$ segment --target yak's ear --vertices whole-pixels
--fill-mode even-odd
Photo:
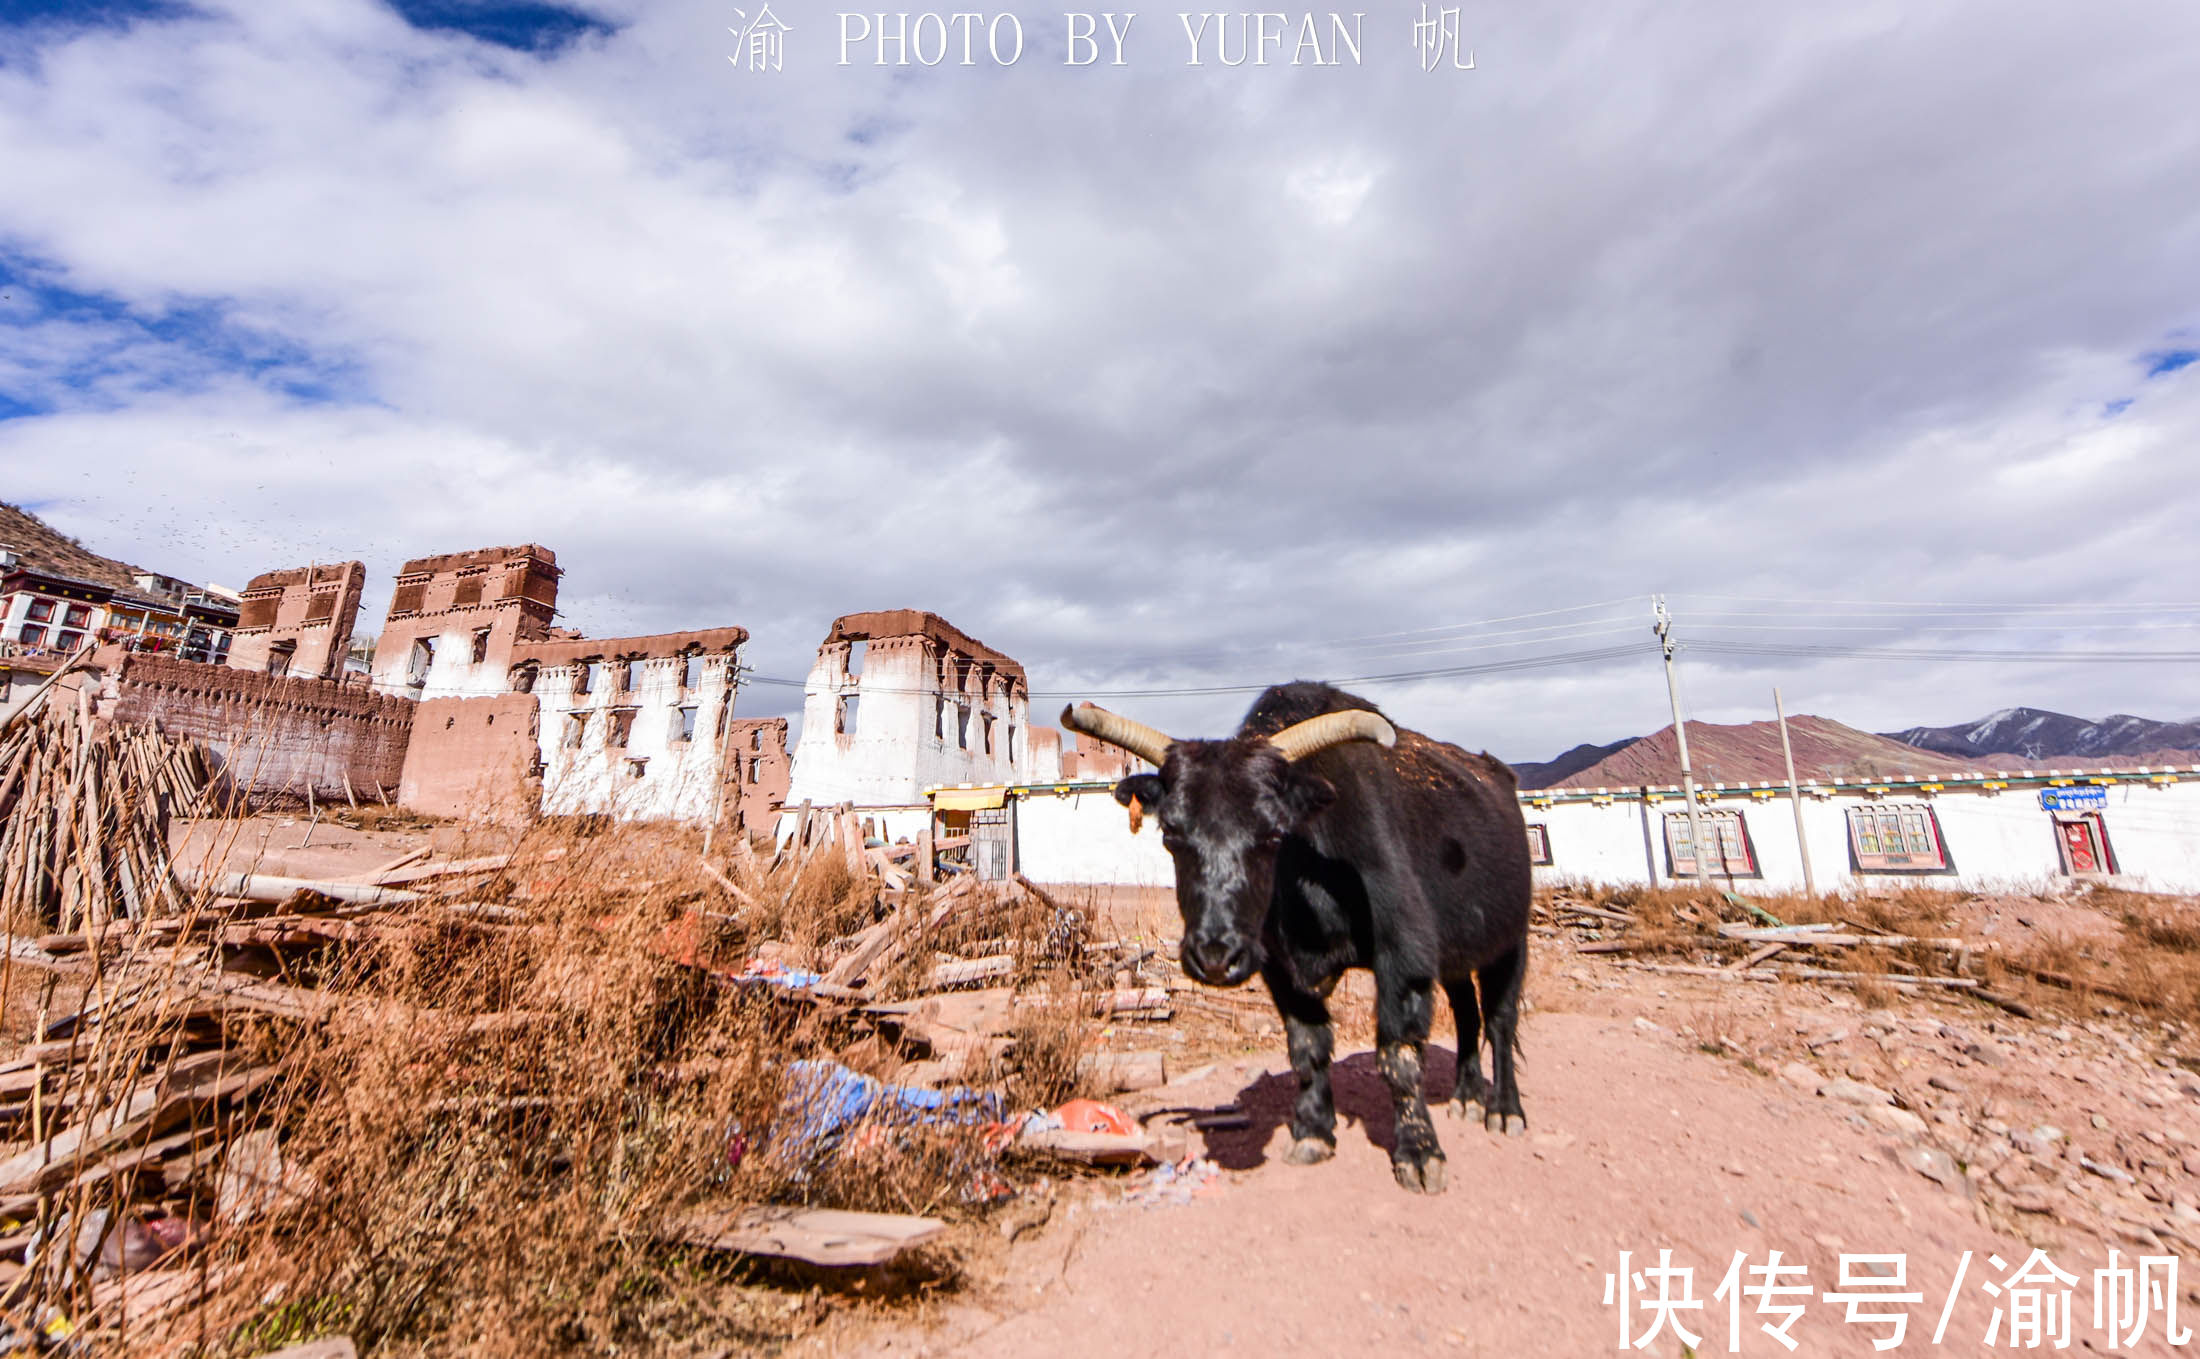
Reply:
[[[1295,767],[1285,781],[1283,791],[1284,800],[1298,822],[1304,822],[1328,808],[1337,799],[1337,791],[1333,784],[1323,777],[1298,771]]]
[[[1135,800],[1147,812],[1154,812],[1163,798],[1164,790],[1159,776],[1154,774],[1138,774],[1123,779],[1116,784],[1113,790],[1113,796],[1118,803],[1127,807]]]

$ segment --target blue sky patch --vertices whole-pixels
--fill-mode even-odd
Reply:
[[[315,403],[362,398],[365,381],[360,365],[345,357],[322,352],[268,327],[239,321],[234,305],[221,299],[176,299],[154,309],[134,305],[112,295],[73,289],[54,280],[53,271],[0,251],[0,345],[11,353],[7,389],[0,391],[0,421],[42,414],[64,407],[115,407],[146,393],[196,391],[220,381],[243,379],[294,401]]]
[[[123,26],[135,20],[175,18],[195,12],[191,6],[171,0],[0,0],[0,25],[20,26],[55,22],[79,26]]]
[[[2102,412],[2103,418],[2112,418],[2120,414],[2134,403],[2134,398],[2126,397],[2108,401],[2104,406]]]
[[[2141,357],[2148,364],[2146,376],[2150,378],[2167,375],[2200,361],[2200,350],[2189,348],[2178,348],[2149,353]]]
[[[389,0],[390,6],[416,29],[459,32],[487,42],[523,52],[552,52],[583,36],[616,31],[614,25],[577,9],[531,0]]]

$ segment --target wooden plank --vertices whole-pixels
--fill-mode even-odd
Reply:
[[[674,1221],[664,1233],[666,1239],[710,1249],[796,1260],[832,1268],[867,1267],[882,1264],[944,1232],[947,1224],[934,1218],[820,1209],[749,1207],[696,1211]]]
[[[293,1345],[259,1355],[254,1359],[357,1359],[357,1349],[349,1336],[333,1336]]]
[[[706,860],[699,860],[699,864],[706,875],[740,905],[753,909],[758,905],[752,896],[738,886],[729,878]]]
[[[1730,966],[1730,970],[1747,970],[1787,949],[1790,945],[1776,942],[1766,944],[1750,953]]]
[[[1014,970],[1014,958],[1004,955],[997,955],[989,957],[945,963],[935,966],[928,975],[927,986],[934,989],[1009,976]]]
[[[1166,1083],[1165,1055],[1161,1051],[1094,1052],[1079,1060],[1079,1072],[1082,1077],[1110,1093],[1132,1092],[1157,1088]]]
[[[403,868],[377,873],[365,885],[393,886],[442,877],[499,871],[509,866],[514,856],[508,853],[437,864],[427,864],[412,868]]]
[[[1068,1160],[1097,1165],[1133,1165],[1149,1163],[1156,1159],[1144,1134],[1122,1134],[1083,1132],[1063,1129],[1026,1132],[1018,1137],[1017,1145]]]

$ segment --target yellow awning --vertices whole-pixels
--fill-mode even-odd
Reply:
[[[964,789],[939,789],[933,795],[934,810],[947,811],[976,810],[999,808],[1005,804],[1005,787]]]

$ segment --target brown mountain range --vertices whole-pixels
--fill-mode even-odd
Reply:
[[[1804,715],[1788,719],[1798,778],[1821,779],[1943,774],[2028,768],[2133,768],[2194,764],[2194,752],[2169,750],[2114,757],[2058,757],[2035,759],[2005,754],[1958,756],[1926,750],[1820,717]],[[1692,721],[1686,724],[1694,776],[1703,783],[1780,782],[1786,778],[1777,723],[1769,720],[1729,726]],[[1542,786],[1523,781],[1524,785],[1576,788],[1675,784],[1680,778],[1672,726],[1625,745],[1585,768]]]

